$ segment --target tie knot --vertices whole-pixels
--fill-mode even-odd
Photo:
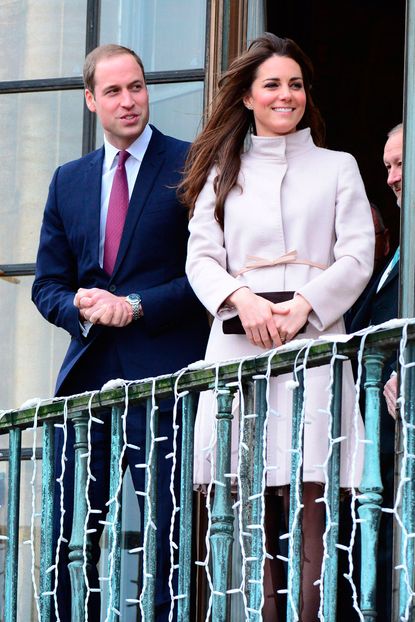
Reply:
[[[124,167],[126,161],[130,156],[131,155],[128,151],[124,150],[118,153],[118,164],[117,166],[121,168]]]

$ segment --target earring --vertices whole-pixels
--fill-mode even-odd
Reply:
[[[248,105],[246,105],[246,107],[248,110],[252,110],[253,109],[252,106]]]

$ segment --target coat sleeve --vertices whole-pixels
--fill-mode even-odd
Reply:
[[[245,284],[243,280],[232,277],[227,271],[227,255],[224,243],[224,232],[214,217],[215,203],[215,194],[213,188],[213,182],[216,175],[216,170],[212,169],[204,186],[197,200],[194,213],[189,225],[190,234],[187,254],[186,271],[190,284],[199,299],[212,315],[224,319],[237,315],[235,310],[222,305],[227,297]]]
[[[41,228],[39,246],[36,263],[36,274],[32,289],[32,300],[44,318],[55,325],[64,329],[76,338],[83,339],[79,317],[78,310],[73,303],[75,293],[78,289],[76,259],[71,251],[58,208],[57,186],[60,169],[58,168],[53,177],[50,185]]]
[[[350,154],[343,154],[339,169],[335,213],[335,241],[333,249],[333,263],[324,271],[305,285],[299,288],[298,292],[306,298],[313,308],[308,320],[319,330],[325,330],[336,321],[352,306],[366,286],[373,271],[375,235],[370,207],[356,161]]]

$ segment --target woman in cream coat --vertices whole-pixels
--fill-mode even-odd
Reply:
[[[350,154],[322,149],[322,122],[310,96],[312,68],[309,60],[294,42],[267,34],[252,43],[248,51],[235,60],[221,81],[218,98],[208,124],[192,146],[182,189],[191,213],[187,268],[188,278],[196,294],[214,318],[205,359],[209,362],[257,354],[291,340],[306,325],[304,337],[314,338],[326,333],[344,333],[343,313],[352,306],[370,277],[373,265],[374,235],[370,208],[356,162]],[[324,528],[324,509],[311,502],[320,495],[324,474],[321,467],[327,456],[327,415],[329,374],[327,366],[310,369],[306,374],[304,477],[304,558],[313,558],[315,564],[303,564],[303,620],[317,619],[318,590],[311,585],[320,576],[321,546],[308,545]],[[268,472],[267,486],[288,487],[290,476],[291,416],[292,393],[286,387],[287,375],[271,380],[270,406],[278,415],[268,419],[267,463],[278,467]],[[353,429],[355,391],[350,365],[344,368],[342,426],[342,452],[341,485],[346,488],[359,483],[362,465],[362,452]],[[202,484],[210,481],[211,454],[208,450],[215,415],[210,392],[200,398],[195,436],[195,482]],[[286,303],[273,304],[254,294],[268,291],[295,291],[294,299]],[[238,313],[246,334],[223,334],[222,321]],[[265,600],[264,619],[276,619],[272,597]],[[241,148],[250,123],[254,129],[247,151]],[[359,435],[363,439],[363,427],[359,416]],[[238,448],[233,446],[234,469]],[[352,469],[356,445],[358,460]]]

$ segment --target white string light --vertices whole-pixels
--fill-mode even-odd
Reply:
[[[175,561],[176,552],[179,547],[174,538],[174,533],[176,516],[180,509],[177,503],[175,488],[175,479],[177,463],[177,439],[179,427],[177,423],[178,411],[179,404],[183,397],[190,392],[186,391],[179,393],[178,388],[180,380],[186,369],[182,369],[177,375],[174,386],[174,395],[175,401],[173,411],[173,418],[172,422],[173,434],[173,442],[172,453],[167,455],[165,459],[172,459],[172,463],[170,477],[170,492],[172,500],[172,511],[171,515],[169,539],[170,543],[170,569],[168,582],[170,595],[170,601],[169,622],[172,622],[175,602],[178,599],[190,596],[186,594],[174,595],[173,580],[174,572],[177,568]],[[182,451],[186,451],[186,447],[182,447]]]
[[[404,353],[407,343],[407,328],[415,321],[403,319],[360,331],[361,341],[357,357],[358,369],[355,385],[355,400],[352,435],[353,447],[351,465],[351,503],[352,529],[348,546],[336,544],[337,548],[348,553],[349,570],[345,576],[351,586],[353,606],[362,622],[364,618],[358,603],[358,592],[353,580],[353,552],[358,525],[362,521],[357,517],[356,508],[360,495],[354,486],[359,448],[366,440],[359,437],[359,403],[363,365],[363,354],[367,336],[381,328],[402,327],[399,352],[400,396],[398,400],[400,418],[402,426],[402,456],[400,477],[393,508],[382,508],[383,512],[393,514],[402,531],[402,559],[397,568],[403,573],[407,594],[406,610],[401,620],[409,622],[411,605],[415,595],[410,580],[412,572],[406,559],[406,551],[415,534],[408,533],[400,513],[404,485],[408,481],[406,473],[409,461],[415,458],[408,450],[409,435],[413,432],[405,414],[405,386],[407,370],[415,364],[405,362]],[[239,541],[242,558],[241,581],[240,586],[226,591],[228,595],[242,595],[245,620],[251,619],[253,614],[260,615],[264,602],[263,589],[261,595],[260,611],[249,609],[247,598],[247,564],[255,560],[246,553],[246,538],[253,535],[248,532],[244,533],[242,487],[240,473],[243,453],[246,449],[244,434],[247,423],[258,414],[246,412],[242,382],[243,378],[242,370],[246,359],[238,359],[238,381],[228,384],[237,386],[240,398],[240,441],[238,451],[237,473],[224,474],[236,481],[239,494],[234,506],[239,524]],[[328,416],[328,452],[323,465],[318,465],[323,469],[325,485],[322,498],[315,501],[326,504],[326,527],[323,537],[323,556],[319,583],[320,595],[319,619],[323,621],[324,585],[323,578],[329,553],[328,544],[330,531],[333,527],[328,495],[329,487],[328,465],[335,444],[346,439],[331,437],[331,427],[335,361],[345,358],[337,354],[337,336],[325,336],[323,340],[333,343],[329,377],[327,410],[318,411]],[[288,567],[289,585],[294,577],[293,543],[302,507],[300,500],[301,481],[299,476],[302,468],[303,452],[302,441],[305,418],[307,360],[310,350],[317,340],[303,340],[294,364],[292,388],[298,385],[298,371],[304,371],[304,392],[301,415],[299,456],[295,492],[295,509],[292,529],[282,537],[288,539],[289,548]],[[173,584],[174,571],[178,569],[174,562],[178,546],[174,539],[175,521],[180,509],[175,495],[174,482],[177,466],[177,416],[179,404],[187,391],[178,392],[179,381],[186,370],[182,370],[175,378],[173,420],[173,451],[166,458],[171,459],[170,486],[173,507],[170,524],[170,570],[169,577],[170,605],[169,622],[173,619],[175,602],[183,598],[189,598],[189,594],[175,594]],[[156,438],[154,427],[154,415],[156,411],[156,379],[152,378],[152,385],[150,427],[151,445],[147,463],[136,467],[147,469],[147,490],[135,492],[144,497],[149,517],[144,528],[143,546],[129,552],[143,551],[143,587],[139,599],[126,599],[127,603],[138,603],[144,620],[143,600],[149,580],[147,547],[150,530],[156,528],[152,520],[152,503],[149,492],[152,485],[150,467],[156,442],[161,442],[163,438]],[[59,536],[56,544],[54,564],[47,569],[48,574],[54,571],[54,585],[52,591],[42,593],[42,597],[53,596],[56,619],[60,622],[57,597],[59,578],[58,568],[62,543],[66,542],[63,529],[65,509],[64,504],[64,482],[67,445],[68,397],[63,403],[63,422],[54,425],[62,429],[63,441],[60,476],[56,480],[59,486]],[[267,465],[267,430],[269,417],[274,414],[270,406],[272,360],[282,348],[267,353],[267,369],[265,375],[253,377],[266,379],[266,412],[262,442],[262,456],[264,469],[260,495],[254,495],[261,500],[261,519],[259,525],[248,525],[247,529],[261,529],[263,546],[259,584],[263,585],[265,559],[267,555],[264,523],[265,511],[265,495],[267,473],[275,467]],[[112,585],[115,551],[117,545],[116,530],[121,508],[120,499],[123,471],[122,463],[127,447],[138,448],[127,442],[126,423],[128,408],[128,383],[122,381],[125,391],[124,412],[122,416],[123,432],[123,444],[119,461],[119,475],[116,492],[106,505],[115,504],[114,520],[107,524],[113,531],[112,547],[109,556],[109,576],[98,579],[110,582],[106,622],[111,612],[120,615],[113,605]],[[206,619],[210,619],[212,608],[212,597],[220,594],[214,591],[210,567],[211,556],[210,537],[212,522],[212,509],[211,504],[213,487],[221,485],[216,479],[217,420],[215,416],[205,458],[210,460],[211,477],[207,487],[206,506],[208,517],[205,560],[194,562],[204,567],[210,591]],[[36,578],[35,524],[36,512],[36,481],[37,473],[36,456],[38,411],[44,400],[31,401],[35,408],[33,426],[31,496],[32,505],[30,530],[31,562],[31,577],[38,618],[40,622],[40,599]],[[90,396],[88,410],[88,451],[81,457],[87,460],[87,480],[85,492],[87,507],[83,547],[83,571],[86,589],[85,616],[88,621],[88,600],[94,588],[90,588],[86,571],[88,524],[91,515],[99,511],[91,507],[89,496],[90,483],[95,479],[90,467],[92,446],[91,437],[91,423],[99,423],[92,410],[94,391]],[[195,369],[215,368],[215,385],[212,392],[215,399],[220,392],[219,383],[220,363],[214,366],[199,362],[194,364]],[[288,594],[288,600],[296,621],[298,617],[291,590],[282,590]],[[247,501],[255,500],[251,495]]]

